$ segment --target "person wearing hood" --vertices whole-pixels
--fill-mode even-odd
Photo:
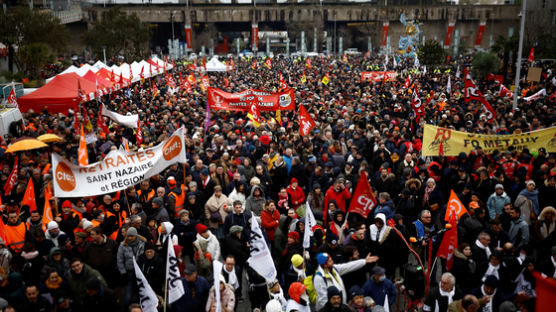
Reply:
[[[83,312],[109,311],[120,311],[121,308],[114,291],[102,285],[102,281],[97,278],[93,277],[86,282],[86,295],[84,299]]]
[[[345,214],[342,210],[338,210],[334,211],[333,216],[331,219],[330,226],[329,228],[330,232],[338,237],[338,243],[342,245],[345,239],[345,234],[347,225],[347,221],[345,218]],[[336,201],[332,200],[331,203],[335,202]]]
[[[378,263],[386,269],[387,275],[391,277],[394,276],[396,264],[400,264],[400,259],[404,259],[399,255],[403,255],[403,251],[397,249],[398,236],[392,231],[392,227],[388,226],[386,220],[386,216],[382,213],[378,213],[375,217],[375,222],[369,228],[369,249],[372,254],[376,254],[380,259]]]
[[[288,290],[289,298],[290,298],[287,302],[286,308],[285,312],[310,312],[311,310],[309,304],[309,298],[306,292],[306,286],[299,282],[295,282],[290,285]]]
[[[127,230],[124,241],[122,241],[118,249],[117,256],[117,267],[122,279],[126,281],[125,288],[125,297],[124,302],[126,305],[129,303],[136,285],[136,281],[135,277],[133,259],[138,257],[143,254],[146,240],[143,236],[138,235],[137,230],[133,227],[129,227]]]
[[[552,237],[554,237],[556,228],[556,209],[551,206],[546,206],[542,211],[535,226],[535,231],[536,235],[539,240],[540,248],[538,248],[538,259],[544,259],[550,255],[550,248],[552,247],[553,241]]]
[[[470,245],[467,243],[461,243],[458,247],[454,252],[454,262],[452,267],[450,271],[455,277],[458,282],[458,285],[463,292],[467,293],[473,289],[477,284],[478,280],[477,273],[477,266],[475,262],[472,258],[472,251]]]
[[[84,263],[78,258],[74,258],[71,262],[71,275],[68,281],[70,291],[71,290],[73,301],[78,312],[83,306],[83,301],[86,295],[86,282],[93,278],[98,278],[103,287],[107,287],[105,280],[99,272],[88,265]]]
[[[514,206],[520,209],[522,218],[528,226],[531,225],[531,220],[536,219],[540,212],[538,196],[538,191],[535,189],[536,185],[534,181],[530,180],[526,182],[526,188],[521,191],[514,202]]]
[[[63,257],[62,250],[57,247],[53,247],[50,252],[49,256],[47,257],[45,266],[42,268],[41,277],[43,279],[47,277],[47,273],[53,270],[55,270],[65,279],[69,278],[70,274],[70,261]]]
[[[319,265],[314,275],[313,282],[314,288],[317,294],[316,305],[316,309],[319,310],[323,308],[327,301],[327,293],[328,285],[337,287],[342,292],[342,301],[347,301],[347,291],[345,288],[341,275],[363,268],[366,264],[375,263],[379,258],[370,254],[367,255],[366,258],[339,264],[335,264],[331,257],[325,253],[321,253],[316,256],[316,259]]]
[[[328,205],[331,200],[335,200],[337,208],[346,213],[346,207],[347,201],[352,197],[348,190],[345,186],[343,178],[338,178],[330,188],[326,192],[324,200],[324,207],[328,209]],[[326,222],[326,213],[325,216],[325,224]]]
[[[290,206],[291,207],[297,210],[297,208],[305,203],[306,196],[302,188],[298,186],[298,181],[295,177],[291,179],[291,182],[289,186],[288,186],[286,190],[289,196]]]
[[[318,311],[321,312],[351,312],[350,307],[343,303],[342,297],[342,293],[338,289],[338,288],[334,286],[330,286],[327,290],[327,296],[328,300],[323,308]]]
[[[255,215],[256,216],[260,216],[263,209],[266,201],[265,197],[265,193],[259,185],[254,185],[251,190],[250,196],[247,198],[245,206],[245,211],[249,212]]]
[[[159,234],[160,232],[156,245],[161,246],[164,251],[166,251],[166,245],[168,240],[172,241],[172,245],[178,245],[178,236],[173,232],[174,226],[171,222],[162,222],[160,226],[159,227]]]
[[[511,202],[510,197],[505,193],[503,184],[497,184],[495,187],[495,193],[491,194],[487,201],[487,207],[489,215],[490,220],[495,219],[503,213],[504,205],[505,205]]]
[[[221,306],[221,312],[233,312],[236,304],[235,299],[235,295],[233,287],[229,284],[226,283],[224,277],[220,275],[220,283],[219,287]],[[216,298],[214,286],[211,287],[205,309],[206,312],[212,311],[213,307],[216,306]]]
[[[47,225],[47,230],[45,234],[45,238],[51,241],[54,245],[54,246],[58,247],[58,242],[57,238],[62,234],[66,234],[64,232],[60,231],[58,223],[55,221],[50,221]]]
[[[193,244],[196,252],[195,257],[198,271],[200,275],[207,277],[211,276],[212,272],[212,260],[220,260],[221,251],[220,250],[220,245],[218,239],[209,231],[208,227],[203,224],[197,224],[196,227],[197,232],[196,239]]]

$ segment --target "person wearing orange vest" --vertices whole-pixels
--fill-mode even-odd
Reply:
[[[155,190],[150,187],[150,183],[149,180],[146,180],[141,182],[140,186],[140,190],[136,191],[139,199],[139,203],[141,203],[143,207],[143,209],[147,209],[147,211],[149,210],[151,201],[155,196]]]
[[[172,197],[174,201],[174,207],[169,207],[169,209],[173,209],[173,211],[169,211],[173,214],[174,219],[179,219],[179,212],[184,208],[185,200],[185,194],[186,192],[184,184],[177,185],[177,182],[173,176],[170,176],[167,180],[168,185],[169,189],[168,198]]]
[[[8,214],[8,222],[5,227],[6,237],[6,246],[16,253],[20,254],[23,249],[26,234],[28,230],[27,224],[21,221],[17,211],[10,211]]]
[[[120,230],[125,224],[128,216],[127,215],[126,211],[121,209],[121,206],[119,202],[114,202],[112,207],[113,211],[109,213],[114,215],[116,219],[116,223],[115,226],[117,229],[110,236],[111,239],[116,240],[117,237]]]
[[[78,226],[81,218],[77,213],[73,211],[73,205],[69,200],[65,200],[62,204],[62,213],[54,219],[58,223],[61,231],[65,232],[73,241],[74,238],[74,231]]]

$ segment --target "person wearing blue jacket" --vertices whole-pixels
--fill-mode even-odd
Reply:
[[[388,302],[391,310],[397,296],[397,291],[392,281],[387,278],[385,274],[385,269],[379,266],[375,266],[372,271],[373,275],[371,277],[363,286],[363,291],[365,296],[370,296],[374,301],[378,305],[382,306],[386,305],[385,300],[386,295],[388,295]]]
[[[181,298],[172,304],[172,312],[190,312],[204,311],[207,300],[208,302],[209,291],[211,286],[207,280],[203,276],[198,276],[196,268],[194,264],[188,264],[184,272],[186,277],[182,279],[185,293]]]
[[[494,220],[497,216],[502,215],[505,204],[511,203],[510,197],[505,193],[503,184],[497,184],[495,187],[495,193],[491,194],[487,201],[487,207],[489,215],[490,220]]]

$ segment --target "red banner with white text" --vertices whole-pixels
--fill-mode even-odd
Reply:
[[[389,28],[389,22],[387,21],[383,23],[381,39],[381,47],[385,47],[387,44],[387,40]]]
[[[372,71],[370,72],[362,72],[361,75],[361,82],[369,81],[378,82],[385,80],[395,80],[397,76],[397,72],[393,71]]]
[[[451,41],[455,26],[455,22],[449,22],[447,31],[444,43],[444,48],[446,49],[450,47]]]
[[[217,110],[244,111],[248,111],[255,97],[259,110],[263,111],[290,110],[295,110],[295,103],[294,90],[292,89],[277,93],[273,93],[265,91],[249,89],[239,93],[229,93],[216,88],[210,88],[209,86],[207,96],[210,109]]]
[[[477,35],[475,44],[475,48],[479,48],[481,45],[485,29],[486,25],[486,21],[481,21],[479,25],[479,27]]]

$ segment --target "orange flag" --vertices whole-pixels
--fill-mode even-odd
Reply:
[[[81,125],[81,130],[79,146],[78,153],[78,164],[81,166],[87,166],[88,164],[88,155],[86,139],[85,138],[83,125]]]
[[[37,210],[36,204],[34,187],[32,178],[30,178],[22,201],[22,205],[28,205],[30,208],[30,212]]]
[[[47,225],[49,222],[54,220],[52,212],[52,208],[50,204],[50,200],[53,196],[50,190],[50,186],[44,188],[45,200],[44,207],[42,220],[43,230],[45,230],[46,232]]]
[[[467,213],[467,209],[465,207],[459,199],[456,194],[452,189],[451,191],[451,195],[450,195],[445,215],[445,221],[449,221],[452,214],[453,212],[456,215],[458,222],[464,214]]]
[[[0,220],[0,237],[5,244],[7,238],[6,235],[5,225],[1,217]]]

